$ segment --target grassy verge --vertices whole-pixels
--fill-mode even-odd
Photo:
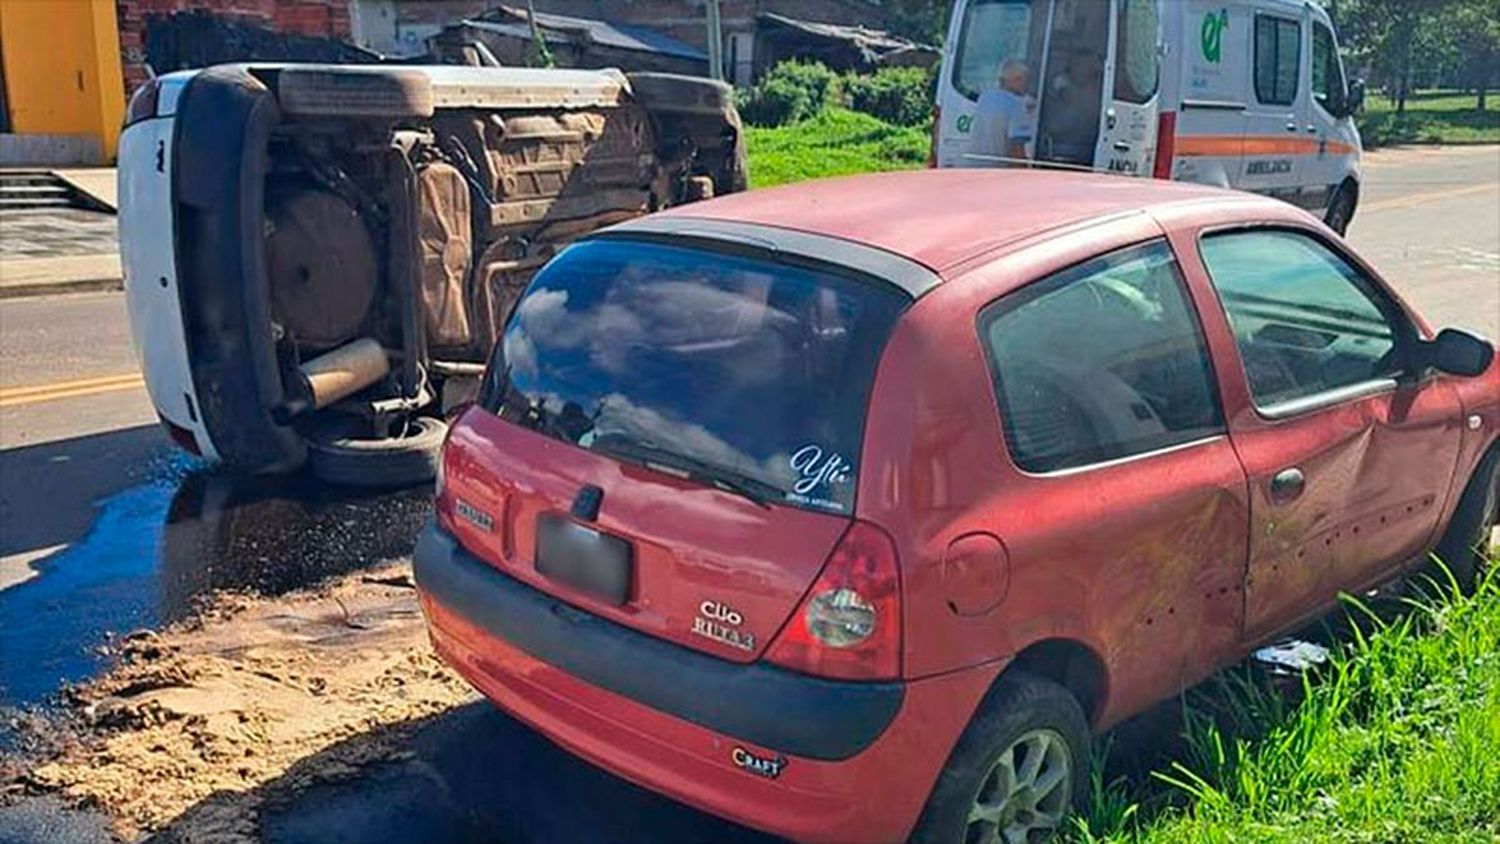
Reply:
[[[841,108],[830,108],[809,119],[775,128],[748,127],[746,133],[752,187],[764,187],[822,177],[874,171],[918,168],[925,164],[929,145],[928,127],[897,127],[865,114]],[[1500,143],[1500,91],[1492,95],[1495,102],[1485,111],[1475,110],[1473,95],[1423,91],[1410,99],[1406,113],[1398,116],[1386,98],[1372,94],[1358,120],[1362,137],[1367,148],[1406,143]]]
[[[775,128],[749,127],[746,131],[751,187],[764,187],[822,177],[874,171],[917,168],[926,162],[930,136],[925,128],[893,126],[868,115],[841,108],[830,108],[809,119]]]
[[[1500,143],[1500,92],[1490,93],[1491,101],[1485,111],[1475,109],[1476,99],[1473,94],[1436,91],[1418,92],[1409,98],[1405,113],[1398,115],[1392,102],[1382,95],[1372,93],[1367,98],[1364,112],[1357,118],[1364,143],[1369,147],[1406,143],[1432,144]]]
[[[1184,707],[1186,752],[1149,776],[1096,783],[1094,812],[1073,832],[1075,841],[1162,844],[1210,842],[1494,842],[1500,839],[1500,562],[1498,558],[1475,596],[1416,601],[1387,621],[1351,599],[1348,612],[1358,622],[1317,677],[1305,679],[1299,689],[1279,691],[1252,669],[1239,669],[1190,694]]]

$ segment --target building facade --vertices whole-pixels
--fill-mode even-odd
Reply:
[[[805,20],[878,29],[887,28],[889,20],[883,8],[862,0],[721,0],[720,9],[726,77],[735,84],[748,85],[759,67],[755,54],[759,15],[767,12]],[[499,5],[524,6],[524,0],[351,0],[353,37],[360,45],[387,55],[416,55],[424,51],[426,40],[453,23]],[[706,51],[708,40],[703,0],[533,0],[538,12],[651,27],[674,39]]]
[[[195,66],[194,56],[231,61],[237,51],[254,52],[244,33],[271,33],[325,40],[333,50],[349,50],[348,43],[391,57],[424,54],[428,40],[448,26],[503,4],[524,7],[524,0],[0,0],[0,164],[100,164],[113,159],[127,97],[153,73],[174,68],[152,66],[152,54],[171,53],[180,66]],[[889,21],[882,8],[864,0],[721,0],[724,72],[734,84],[749,85],[771,53],[760,40],[762,13],[840,25],[884,29]],[[536,11],[649,28],[705,52],[708,42],[704,0],[534,0]]]

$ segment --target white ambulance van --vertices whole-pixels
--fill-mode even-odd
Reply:
[[[1275,196],[1319,214],[1341,234],[1353,216],[1359,198],[1361,143],[1352,116],[1362,104],[1363,84],[1346,80],[1332,23],[1324,8],[1305,0],[957,0],[952,15],[937,92],[933,161],[938,166],[1048,166],[1090,169],[1214,184]],[[1005,111],[1028,117],[999,122],[975,117],[982,94],[999,89],[1003,69],[1008,79],[1003,96],[1018,98]],[[1025,141],[1026,161],[1015,160],[1013,143],[975,137],[974,128],[1012,126],[1007,141]]]

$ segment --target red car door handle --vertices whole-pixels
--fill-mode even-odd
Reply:
[[[1300,495],[1305,486],[1305,477],[1302,471],[1295,467],[1282,470],[1272,477],[1269,485],[1271,496],[1275,501],[1287,501],[1295,498]]]

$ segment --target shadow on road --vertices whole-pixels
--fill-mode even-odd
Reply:
[[[94,520],[93,501],[138,481],[110,471],[100,471],[103,466],[150,466],[158,462],[167,444],[159,425],[151,424],[87,436],[0,450],[0,525],[0,557],[67,544],[83,536]]]
[[[374,844],[580,842],[773,842],[777,840],[713,817],[636,786],[576,758],[486,702],[478,701],[428,718],[347,739],[297,763],[287,773],[249,795],[217,793],[186,811],[151,840],[164,843],[221,839],[236,834],[274,844],[311,841]],[[372,756],[390,760],[356,769]]]

